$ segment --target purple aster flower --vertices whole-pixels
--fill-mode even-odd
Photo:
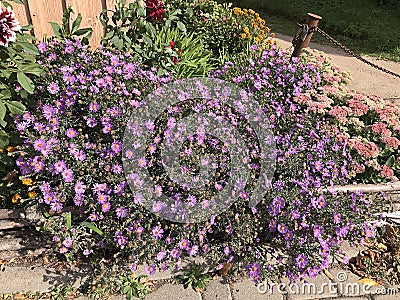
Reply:
[[[111,146],[111,150],[115,153],[119,153],[122,149],[122,143],[118,141],[114,141]]]
[[[193,245],[189,250],[188,248],[188,253],[190,256],[194,256],[198,253],[199,247],[198,245]]]
[[[43,139],[39,139],[34,142],[34,149],[37,151],[41,151],[45,149],[47,145],[45,140]]]
[[[275,183],[274,181],[273,187],[274,187],[277,192],[278,190],[278,192],[282,190],[285,184],[283,181],[276,181]]]
[[[93,250],[89,249],[85,249],[83,252],[83,255],[87,256],[91,254],[92,252],[93,254]]]
[[[102,212],[106,212],[110,210],[111,206],[109,202],[106,202],[102,204],[101,209],[102,207]]]
[[[189,195],[187,199],[187,204],[191,207],[195,206],[197,202],[196,197],[192,195]]]
[[[180,241],[179,244],[179,248],[183,250],[185,250],[189,248],[189,241],[186,239],[184,239]]]
[[[50,205],[51,210],[56,211],[56,212],[61,211],[63,207],[62,203],[61,203],[57,201],[53,202]]]
[[[37,46],[38,50],[40,53],[44,53],[48,51],[48,48],[46,43],[41,41]]]
[[[89,110],[95,112],[97,112],[98,111],[100,107],[98,103],[96,102],[91,102],[89,105]]]
[[[79,194],[83,194],[85,192],[86,186],[86,185],[79,181],[75,184],[75,188],[74,188],[76,193]]]
[[[117,164],[116,164],[114,165],[113,165],[111,169],[113,173],[117,174],[121,174],[123,170],[121,165]]]
[[[58,87],[57,83],[53,82],[52,83],[51,82],[47,88],[47,90],[48,90],[50,94],[57,94],[59,90],[59,85]]]
[[[158,261],[160,261],[164,259],[166,255],[166,251],[164,250],[161,251],[157,254],[156,259]]]
[[[66,133],[67,137],[72,138],[74,138],[77,134],[76,130],[72,128],[68,128],[70,129],[67,129]]]
[[[62,171],[62,176],[65,182],[72,182],[73,180],[73,171],[70,169],[66,169]]]
[[[116,213],[117,217],[121,218],[125,218],[127,216],[128,210],[128,209],[124,207],[120,207],[116,209]]]
[[[340,214],[336,213],[334,213],[333,220],[335,224],[339,224],[341,220],[341,218]]]
[[[279,224],[277,227],[278,232],[282,233],[280,234],[285,234],[287,232],[288,228],[285,224]]]
[[[97,197],[98,202],[101,204],[103,204],[107,202],[109,198],[107,195],[100,193],[99,193]]]
[[[298,268],[303,269],[305,268],[308,262],[308,258],[305,255],[301,254],[296,257],[296,264]]]
[[[72,246],[72,239],[69,237],[68,237],[63,241],[63,245],[68,248]]]
[[[153,235],[155,239],[161,239],[163,236],[164,230],[159,226],[157,226],[153,228],[152,231]]]
[[[175,248],[171,250],[170,253],[171,257],[176,258],[178,258],[180,256],[181,252],[179,249]]]
[[[96,126],[97,124],[97,122],[95,118],[93,118],[89,117],[86,122],[88,126],[88,127],[92,128]]]
[[[146,274],[151,275],[153,275],[156,271],[156,267],[153,265],[149,265],[147,266],[146,266],[145,270]]]

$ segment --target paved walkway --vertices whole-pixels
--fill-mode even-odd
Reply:
[[[337,66],[344,71],[349,71],[353,79],[349,86],[352,89],[354,89],[361,93],[377,95],[387,98],[398,98],[400,101],[400,78],[395,77],[369,66],[335,47],[313,43],[310,43],[310,48],[325,52],[329,55]],[[365,56],[366,59],[388,69],[393,72],[400,74],[400,63],[390,61],[378,60],[374,58]],[[280,34],[276,34],[277,39],[283,48],[286,49],[291,46],[292,37]]]
[[[260,292],[248,278],[239,278],[229,283],[223,282],[219,279],[212,281],[203,294],[190,289],[184,289],[182,285],[177,285],[170,283],[159,284],[145,299],[149,300],[297,300],[320,299],[353,300],[391,300],[400,299],[400,295],[396,287],[376,287],[370,288],[358,282],[359,278],[352,273],[338,269],[329,270],[333,276],[334,282],[324,274],[309,280],[309,285],[300,284],[291,286],[283,282],[272,291],[264,285]],[[60,286],[71,285],[78,286],[88,274],[88,270],[70,271],[62,273],[39,266],[34,268],[4,267],[0,270],[0,294],[31,291],[46,292]],[[332,47],[319,45],[311,43],[310,47],[326,52],[341,69],[350,72],[353,78],[350,87],[362,93],[379,95],[385,98],[400,98],[400,79],[390,76],[363,63]],[[395,72],[400,74],[400,63],[385,61],[377,61],[372,58],[367,58]],[[289,48],[291,37],[278,34],[277,36],[283,48]],[[346,253],[349,257],[357,255],[357,250],[348,247]],[[168,274],[157,274],[153,279],[165,279]],[[116,296],[111,299],[125,299],[121,296]],[[87,298],[81,296],[81,300]]]

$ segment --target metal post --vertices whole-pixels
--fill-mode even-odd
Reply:
[[[307,34],[304,40],[300,39],[298,39],[294,50],[292,54],[292,57],[299,57],[301,53],[302,49],[308,47],[315,29],[318,27],[318,22],[323,18],[315,14],[309,13],[308,12],[305,23],[307,25],[310,30],[305,34]]]

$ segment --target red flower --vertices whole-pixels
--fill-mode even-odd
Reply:
[[[174,41],[170,41],[169,44],[172,50],[173,49],[174,49],[175,46],[175,42]]]
[[[12,13],[11,7],[7,7],[7,10],[1,9],[0,14],[0,46],[2,46],[7,47],[9,42],[12,42],[16,40],[16,33],[14,33],[22,28],[19,24],[18,20],[15,19],[15,15],[13,11]]]
[[[153,21],[157,20],[161,21],[164,13],[165,13],[165,8],[163,2],[158,0],[146,0],[146,6],[148,11],[148,15],[150,16],[151,21]]]

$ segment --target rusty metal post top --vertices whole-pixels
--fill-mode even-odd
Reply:
[[[311,13],[306,14],[311,18],[316,20],[320,20],[323,18],[321,16]]]

